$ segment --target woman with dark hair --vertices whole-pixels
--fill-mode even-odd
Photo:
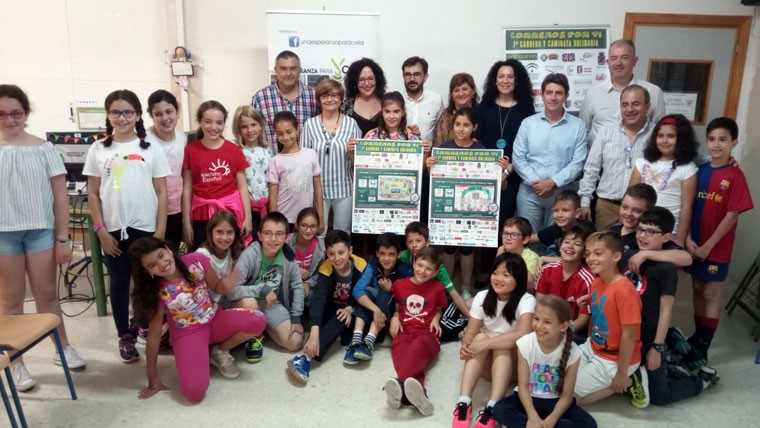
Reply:
[[[385,94],[387,82],[382,68],[374,61],[368,58],[363,58],[354,62],[350,65],[345,77],[345,98],[340,107],[340,111],[347,116],[352,118],[358,123],[362,136],[376,126],[381,110],[381,100]]]
[[[535,110],[532,92],[532,86],[526,69],[520,62],[514,59],[503,61],[496,61],[489,71],[484,84],[482,100],[478,110],[479,121],[475,136],[487,149],[501,149],[510,162],[505,172],[507,179],[500,196],[499,224],[503,224],[505,220],[515,215],[517,194],[521,181],[519,175],[514,173],[514,167],[511,162],[514,141],[523,119],[534,114]],[[486,270],[495,255],[495,250],[486,249],[481,252],[481,269]],[[499,235],[499,246],[502,239]]]
[[[449,101],[447,106],[439,118],[434,129],[433,138],[433,147],[438,147],[444,142],[449,141],[454,139],[453,130],[453,120],[456,112],[465,107],[475,108],[476,113],[479,99],[473,77],[467,73],[458,73],[451,77],[449,88]]]

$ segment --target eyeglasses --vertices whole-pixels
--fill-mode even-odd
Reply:
[[[412,79],[410,78],[418,79],[422,77],[424,73],[420,72],[413,72],[415,73],[408,72],[404,72],[402,76],[406,79]]]
[[[336,92],[332,92],[330,93],[325,93],[320,95],[320,99],[329,99],[331,98],[336,100],[340,100],[341,98],[341,94]]]
[[[358,82],[359,84],[368,83],[374,83],[376,80],[374,76],[370,76],[368,77],[362,77],[358,78]]]
[[[23,118],[26,113],[22,110],[14,110],[10,112],[0,111],[0,120],[6,120],[9,115],[12,119],[17,120]]]
[[[659,230],[639,227],[636,231],[637,234],[643,234],[647,237],[651,237],[655,235],[656,234],[662,234],[663,232]]]
[[[113,119],[117,119],[121,116],[122,116],[127,119],[131,119],[135,116],[137,112],[134,110],[109,110],[108,112],[108,116]]]
[[[299,228],[306,231],[307,230],[316,230],[318,227],[318,225],[301,224],[300,223]]]
[[[523,237],[523,234],[522,234],[518,232],[503,232],[502,234],[502,238],[503,237],[511,239],[518,239]]]
[[[274,237],[278,239],[284,239],[287,234],[286,232],[280,231],[275,232],[269,231],[265,231],[260,234],[265,238],[270,239]]]

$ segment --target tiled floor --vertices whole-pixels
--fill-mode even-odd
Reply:
[[[263,362],[255,365],[245,364],[240,353],[236,353],[243,375],[237,380],[226,380],[212,368],[211,385],[205,400],[196,406],[184,400],[179,392],[172,355],[159,356],[160,375],[170,389],[146,401],[137,400],[137,391],[146,384],[144,360],[132,365],[123,365],[118,358],[115,330],[111,317],[97,318],[93,307],[80,316],[65,319],[73,343],[90,363],[85,371],[73,374],[80,399],[71,402],[60,367],[52,365],[53,346],[48,341],[26,354],[26,364],[39,383],[31,392],[22,394],[22,402],[31,427],[155,427],[208,426],[243,427],[257,426],[276,427],[373,427],[402,426],[415,427],[449,427],[458,391],[462,364],[458,359],[459,344],[444,344],[438,360],[428,373],[428,389],[436,408],[435,415],[426,418],[411,409],[394,410],[386,407],[382,384],[394,373],[387,343],[379,348],[373,362],[347,369],[342,364],[342,353],[337,344],[324,363],[314,366],[308,387],[298,387],[288,379],[285,370],[290,355],[276,350],[268,341]],[[721,384],[693,399],[664,408],[651,406],[643,411],[632,408],[624,396],[612,397],[588,408],[601,427],[753,427],[760,426],[760,366],[753,363],[760,344],[752,341],[749,335],[750,320],[739,310],[731,317],[723,316],[709,361],[720,371]],[[682,273],[674,322],[688,334],[692,333],[690,281]],[[476,389],[475,408],[484,404],[488,391],[488,382],[482,380]],[[84,307],[78,303],[64,305],[66,312],[77,313]],[[0,414],[0,426],[9,426],[7,419]],[[727,291],[733,291],[734,285],[727,285]]]

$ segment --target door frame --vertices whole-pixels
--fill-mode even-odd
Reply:
[[[643,13],[626,13],[623,35],[623,39],[635,40],[637,26],[684,27],[734,29],[736,34],[727,88],[724,110],[724,116],[735,118],[737,114],[747,53],[752,21],[752,17],[748,16],[716,15],[659,14]]]

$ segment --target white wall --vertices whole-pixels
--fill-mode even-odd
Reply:
[[[196,77],[191,78],[190,106],[182,106],[192,112],[202,100],[217,99],[232,111],[237,105],[249,103],[254,92],[268,83],[265,10],[273,9],[381,12],[381,54],[377,60],[385,69],[391,89],[402,89],[400,65],[407,56],[418,55],[427,58],[431,65],[428,87],[445,95],[450,75],[462,71],[470,72],[481,83],[489,67],[502,53],[500,29],[504,26],[610,24],[612,39],[622,37],[625,12],[736,15],[754,15],[755,7],[742,6],[739,0],[640,0],[636,1],[592,0],[535,0],[530,2],[510,0],[478,0],[467,2],[444,0],[366,0],[362,2],[343,0],[225,0],[220,2],[204,0],[184,0],[186,42],[196,65]],[[16,82],[26,87],[33,86],[29,93],[37,106],[47,105],[45,98],[71,99],[73,89],[63,89],[59,83],[67,79],[121,80],[124,86],[144,87],[151,84],[179,91],[158,59],[163,51],[173,49],[176,41],[174,13],[175,0],[37,0],[3,2],[3,16],[12,16],[0,28],[0,82]],[[759,250],[760,232],[755,226],[760,218],[760,176],[748,167],[760,163],[760,124],[748,121],[750,94],[760,98],[760,77],[757,73],[760,57],[760,29],[753,28],[744,75],[738,119],[742,136],[740,146],[735,152],[748,174],[758,210],[741,218],[733,275],[741,275]],[[37,110],[38,122],[32,121],[32,131],[45,130],[44,122],[58,122],[67,117],[58,105],[55,111]],[[76,46],[69,46],[58,28],[51,28],[50,23],[62,19],[66,22],[86,23],[87,27],[72,32]],[[94,72],[78,69],[64,69],[69,51],[76,61],[92,64]],[[114,68],[118,73],[109,73],[113,64],[135,64],[133,69]],[[91,94],[82,82],[82,93]],[[760,109],[756,100],[753,111]]]

